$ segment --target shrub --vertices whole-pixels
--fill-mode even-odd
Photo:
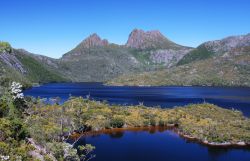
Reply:
[[[8,42],[4,42],[0,41],[0,52],[6,52],[11,53],[12,49],[10,44]]]
[[[155,119],[150,119],[150,124],[151,126],[155,126],[156,124],[156,123]]]
[[[120,118],[113,118],[110,122],[110,126],[114,128],[119,128],[123,127],[124,123],[124,120]]]
[[[165,126],[165,122],[162,120],[159,121],[159,126]]]

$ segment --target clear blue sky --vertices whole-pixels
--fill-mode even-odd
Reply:
[[[57,58],[74,47],[90,34],[95,32],[103,38],[107,38],[111,42],[121,44],[125,43],[132,29],[137,28],[147,30],[158,29],[168,38],[180,44],[194,47],[205,41],[219,39],[231,35],[236,35],[250,33],[250,0],[154,0],[97,0],[1,0],[0,5],[0,40],[7,41],[11,43],[14,48],[23,48],[31,52]]]

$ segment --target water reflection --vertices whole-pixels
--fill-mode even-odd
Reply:
[[[164,161],[168,160],[173,161],[188,161],[187,160],[198,161],[249,161],[250,155],[250,148],[227,148],[209,147],[198,143],[194,141],[187,140],[180,137],[172,129],[157,127],[155,128],[138,128],[124,129],[104,130],[100,133],[98,132],[91,134],[87,135],[79,140],[76,145],[80,145],[91,144],[97,147],[95,151],[96,157],[92,161],[107,161],[105,160],[114,161],[136,161],[140,160],[147,161]]]

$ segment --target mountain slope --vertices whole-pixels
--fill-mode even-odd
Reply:
[[[0,69],[1,67],[0,76],[0,86],[8,86],[8,84],[12,81],[16,81],[20,82],[25,86],[29,86],[33,83],[43,83],[54,82],[67,81],[67,79],[66,79],[54,70],[51,69],[55,67],[53,67],[49,68],[45,63],[35,58],[35,57],[39,57],[33,54],[27,52],[23,50],[17,50],[10,47],[11,50],[1,50],[0,55]]]
[[[180,60],[177,66],[159,71],[153,72],[148,72],[137,75],[125,75],[117,78],[107,83],[113,85],[197,85],[230,86],[250,86],[250,44],[249,33],[248,35],[231,37],[221,40],[206,42],[190,52]]]
[[[243,49],[244,51],[246,47],[250,46],[250,34],[246,34],[248,35],[234,36],[228,37],[221,40],[212,41],[206,42],[202,44],[195,49],[190,52],[183,57],[184,58],[180,60],[177,65],[180,65],[187,64],[194,61],[206,59],[211,57],[216,56],[222,55],[226,53],[229,53],[240,54]]]
[[[93,47],[89,49],[81,49],[81,55],[77,55],[76,53],[72,53],[72,55],[66,57],[68,58],[63,57],[60,63],[64,72],[71,77],[73,81],[97,81],[99,82],[108,80],[113,78],[124,73],[134,72],[138,71],[142,71],[143,65],[131,55],[130,51],[126,48],[111,45],[106,47]]]
[[[137,75],[125,75],[117,78],[107,83],[107,84],[112,85],[119,85],[142,86],[151,86],[174,85],[185,85],[185,86],[189,85],[212,86],[250,86],[250,54],[246,55],[235,56],[234,58],[227,59],[220,57],[215,59],[211,58],[193,63],[159,71],[152,72],[148,72]]]

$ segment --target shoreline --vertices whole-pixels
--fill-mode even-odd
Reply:
[[[143,85],[139,85],[133,84],[135,85],[123,84],[115,84],[103,82],[104,87],[105,86],[122,87],[214,87],[229,88],[250,88],[250,86],[238,85],[217,85],[219,86],[211,85],[166,85],[168,84],[162,85],[147,85],[149,84]],[[75,82],[73,83],[77,83],[79,82]]]
[[[86,131],[81,133],[73,132],[73,134],[69,136],[70,139],[77,140],[77,138],[92,136],[104,134],[110,134],[128,131],[139,132],[146,131],[150,132],[151,131],[155,132],[157,131],[161,132],[163,131],[170,130],[174,132],[176,134],[183,139],[207,146],[209,147],[228,148],[250,148],[250,143],[243,142],[243,141],[235,143],[229,142],[209,142],[206,140],[201,140],[193,136],[182,133],[178,128],[178,125],[177,125],[169,124],[171,125],[163,126],[155,126],[135,127],[126,127],[118,128],[102,129]]]

